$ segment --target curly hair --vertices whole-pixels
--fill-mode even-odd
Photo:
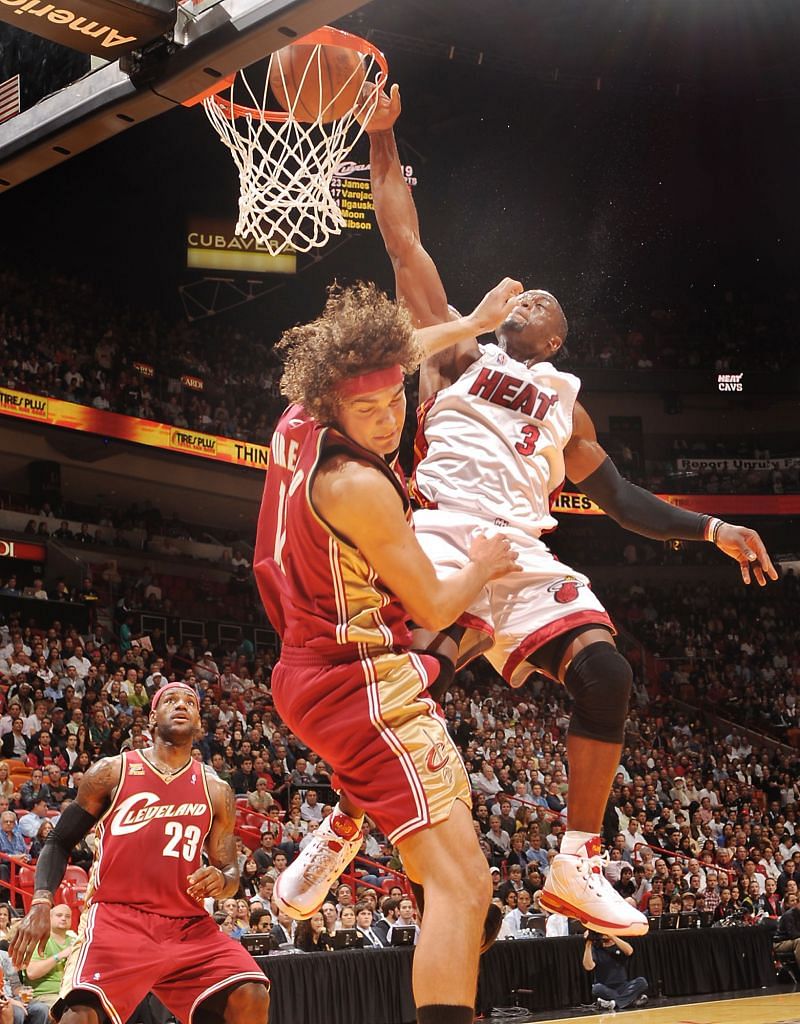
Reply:
[[[413,372],[419,364],[421,356],[409,315],[405,308],[392,301],[375,284],[359,282],[350,287],[330,286],[324,312],[316,321],[287,330],[276,347],[287,353],[280,392],[291,401],[301,404],[319,422],[329,424],[335,420],[339,404],[338,387],[341,382],[351,377],[399,364],[407,374]]]

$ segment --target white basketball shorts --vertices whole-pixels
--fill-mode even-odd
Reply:
[[[476,531],[481,530],[488,534],[501,533],[508,537],[517,552],[521,570],[490,582],[472,606],[459,618],[458,623],[491,639],[492,646],[483,652],[496,671],[512,686],[521,686],[533,669],[526,659],[546,642],[578,626],[596,624],[616,632],[608,614],[592,591],[588,578],[556,559],[540,539],[517,529],[491,523],[464,512],[439,509],[423,509],[414,512],[414,527],[418,541],[434,565],[439,576],[444,577],[464,566],[468,560],[468,552]],[[473,636],[462,641],[462,651],[475,646]]]

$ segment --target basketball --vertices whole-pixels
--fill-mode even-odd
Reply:
[[[270,67],[269,80],[271,90],[281,108],[292,113],[296,120],[306,122],[320,120],[325,123],[340,119],[349,113],[355,104],[366,76],[366,71],[361,55],[349,47],[297,43],[284,48],[274,54]]]

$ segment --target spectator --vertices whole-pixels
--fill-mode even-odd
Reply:
[[[24,734],[24,722],[21,716],[14,717],[12,713],[11,727],[9,731],[4,734],[2,741],[2,757],[23,760],[27,760],[28,753],[30,748],[30,743]],[[15,706],[19,710],[19,703]]]
[[[373,912],[370,906],[364,902],[356,903],[355,910],[355,919],[356,927],[363,938],[363,946],[366,948],[379,948],[384,945],[377,933],[373,931]]]
[[[314,789],[307,789],[305,797],[300,809],[301,818],[305,821],[309,821],[313,820],[319,823],[323,820],[322,808],[318,802],[318,792]]]
[[[255,790],[247,793],[248,806],[254,811],[263,814],[267,812],[274,802],[272,795],[268,792],[268,780],[265,778],[257,778]]]
[[[53,830],[53,825],[51,819],[45,819],[41,824],[35,836],[32,841],[28,852],[32,861],[38,860],[47,837]]]
[[[333,949],[331,938],[326,929],[322,912],[316,912],[310,919],[299,922],[295,930],[294,941],[295,948],[299,949],[305,952],[315,952]]]
[[[30,839],[34,839],[37,835],[43,823],[48,823],[47,810],[47,801],[45,795],[39,795],[34,801],[30,810],[20,818],[18,823],[19,829],[23,836]]]
[[[773,940],[773,948],[776,953],[783,954],[793,953],[798,968],[800,968],[800,908],[796,904],[784,912],[779,918]]]
[[[592,996],[595,1000],[598,1009],[608,1012],[626,1008],[631,1005],[642,1006],[647,1000],[648,982],[643,976],[628,980],[625,960],[633,954],[633,947],[621,937],[594,934],[587,931],[584,935],[585,939],[583,966],[587,972],[593,972]]]
[[[0,815],[0,852],[9,856],[18,857],[26,861],[30,859],[23,834],[19,828],[17,816],[13,811],[5,810]],[[10,863],[3,858],[0,862],[0,879],[7,884],[10,877]]]
[[[298,924],[282,911],[280,909],[277,914],[277,921],[273,927],[270,934],[274,941],[278,944],[278,948],[292,946],[297,925]]]
[[[34,768],[31,773],[31,778],[20,787],[20,803],[22,807],[27,810],[31,810],[38,802],[42,801],[46,802],[49,797],[49,793],[43,780],[43,773],[41,768]]]

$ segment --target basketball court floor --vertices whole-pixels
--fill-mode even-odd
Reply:
[[[638,1010],[624,1010],[624,1020],[634,1024],[798,1024],[800,1020],[800,992],[788,990],[766,994],[744,993],[734,998],[705,996],[689,1001],[677,1003],[655,1000],[653,1004]],[[518,1024],[547,1021],[547,1024],[564,1024],[584,1017],[610,1024],[621,1020],[618,1013],[598,1013],[588,1008],[583,1008],[565,1017],[562,1010],[551,1016],[529,1014],[493,1016],[487,1019],[492,1024],[496,1021],[514,1021]]]

